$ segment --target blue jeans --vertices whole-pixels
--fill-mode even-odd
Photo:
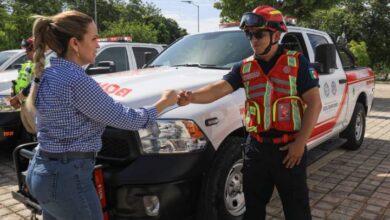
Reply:
[[[36,198],[42,208],[44,220],[70,220],[74,219],[93,220],[103,220],[102,210],[98,196],[92,180],[92,175],[95,162],[93,159],[65,159],[53,160],[40,156],[38,151],[30,162],[27,175],[26,182],[32,196]]]

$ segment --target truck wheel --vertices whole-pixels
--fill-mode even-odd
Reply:
[[[230,137],[223,142],[219,151],[207,176],[203,189],[202,198],[200,202],[202,211],[200,217],[197,219],[218,220],[238,220],[242,219],[245,209],[245,203],[242,185],[242,173],[243,163],[241,145],[245,142],[245,138],[235,137]]]
[[[358,102],[356,105],[350,122],[346,129],[341,133],[341,137],[346,138],[347,142],[343,145],[343,147],[349,150],[357,150],[361,145],[363,141],[365,133],[366,121],[366,113],[363,104]]]

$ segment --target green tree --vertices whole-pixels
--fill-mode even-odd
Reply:
[[[390,5],[388,0],[371,0],[361,18],[361,22],[363,23],[362,32],[364,41],[367,43],[369,55],[373,63],[390,63],[390,40],[388,32],[390,29]]]
[[[187,33],[185,29],[180,28],[175,20],[158,15],[159,16],[154,16],[146,19],[145,23],[153,25],[154,29],[158,31],[157,41],[160,43],[169,44],[176,40],[177,39],[185,35],[187,35]]]
[[[357,65],[362,66],[366,66],[370,65],[370,59],[367,52],[367,47],[365,42],[357,42],[353,40],[349,43],[348,44],[349,48],[354,55],[357,59]]]
[[[2,42],[0,48],[3,49],[20,48],[20,43],[22,39],[32,36],[32,25],[33,21],[30,17],[35,14],[48,15],[57,13],[61,10],[62,6],[61,1],[55,0],[37,0],[33,1],[29,0],[11,0],[3,2],[3,8],[0,16],[2,21],[0,25],[2,29],[0,31],[1,36],[4,31],[4,35],[2,36],[0,41]]]
[[[154,29],[154,26],[150,24],[148,25],[141,23],[134,22],[132,23],[127,22],[122,19],[119,20],[119,21],[108,24],[108,29],[100,34],[102,37],[119,36],[132,36],[134,42],[140,42],[157,43],[158,41],[157,39],[158,31]]]
[[[330,7],[334,5],[341,0],[284,0],[282,4],[277,4],[275,0],[220,0],[214,4],[214,8],[221,9],[221,21],[226,22],[239,21],[241,17],[244,12],[252,11],[256,7],[259,5],[269,5],[281,10],[284,15],[288,15],[297,17],[299,19],[304,19],[308,20],[311,16],[312,12],[317,9],[325,9]]]
[[[174,20],[163,17],[160,10],[155,5],[148,3],[143,3],[143,0],[96,0],[97,8],[97,20],[99,31],[103,37],[111,33],[117,35],[122,34],[132,34],[135,41],[163,43],[169,44],[179,37],[187,34],[186,30],[180,28]],[[19,48],[21,40],[32,35],[32,22],[31,15],[37,14],[50,16],[55,14],[64,10],[78,10],[87,14],[95,19],[95,9],[93,0],[31,0],[4,0],[0,2],[0,50],[15,48]],[[125,29],[120,30],[121,27]]]
[[[9,26],[7,21],[11,18],[4,7],[0,7],[0,51],[3,50],[10,48],[9,45],[13,43],[12,42],[8,35],[9,29],[8,31],[8,26]]]

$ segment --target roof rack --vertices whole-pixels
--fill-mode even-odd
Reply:
[[[116,37],[100,38],[99,37],[98,42],[132,42],[132,37],[130,36],[114,36]]]

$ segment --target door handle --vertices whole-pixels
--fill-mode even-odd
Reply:
[[[340,79],[339,82],[339,84],[344,84],[348,81],[345,79]]]

